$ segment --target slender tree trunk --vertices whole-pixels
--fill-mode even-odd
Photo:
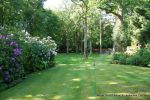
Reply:
[[[116,49],[114,41],[113,44],[113,53],[115,53]]]
[[[90,56],[92,53],[92,40],[90,40]]]
[[[69,41],[68,36],[66,31],[66,53],[69,53]]]
[[[82,31],[80,37],[80,44],[81,42],[80,49],[81,53],[85,54],[84,53],[84,41],[85,43],[84,39],[85,41],[84,35],[85,37],[85,23],[83,19],[82,25],[81,28],[82,26]]]
[[[84,25],[84,58],[87,59],[88,59],[88,52],[87,47],[87,43],[88,37],[87,39],[88,33],[88,27],[87,23],[88,25],[87,20],[87,7],[85,7],[86,13],[85,12]]]
[[[76,42],[75,44],[76,46],[76,52],[77,54],[79,49],[78,42],[78,38],[79,40],[78,36],[78,32],[76,32],[76,40],[75,38]]]
[[[100,48],[100,54],[102,54],[102,27],[101,29],[102,24],[101,17],[100,18],[100,23],[99,21],[100,27],[100,31],[99,36]]]

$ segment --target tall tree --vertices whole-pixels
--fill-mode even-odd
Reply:
[[[87,21],[88,15],[87,16],[88,12],[88,8],[89,0],[72,0],[73,3],[80,6],[82,10],[83,15],[83,19],[84,25],[83,24],[84,34],[84,56],[86,60],[88,57],[88,21],[87,23],[88,19]]]
[[[125,29],[126,29],[126,20],[127,16],[131,14],[135,4],[139,3],[139,1],[131,0],[98,0],[98,7],[103,10],[107,12],[105,13],[110,13],[114,15],[115,17],[116,15],[116,23],[114,29],[114,33],[113,37],[114,41],[115,45],[114,43],[115,47],[117,47],[119,51],[120,48],[120,51],[124,51],[125,49],[126,48],[123,48],[127,46],[127,41]]]

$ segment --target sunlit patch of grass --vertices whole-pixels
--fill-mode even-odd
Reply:
[[[40,72],[39,72],[29,75],[27,79],[21,83],[16,86],[2,92],[0,92],[0,100],[150,100],[150,80],[149,82],[150,76],[150,68],[146,68],[134,66],[133,66],[110,64],[111,56],[109,55],[102,55],[94,54],[90,56],[88,60],[83,60],[83,55],[79,54],[59,54],[56,58],[56,67]],[[117,94],[115,95],[136,94],[140,95],[142,94],[146,94],[146,96],[98,96],[98,94]]]
[[[71,80],[73,81],[77,81],[77,82],[81,80],[80,78],[75,78]]]

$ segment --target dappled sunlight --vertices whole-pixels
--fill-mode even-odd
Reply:
[[[66,66],[73,66],[77,65],[72,63],[68,64],[65,64],[61,63],[63,64],[59,64],[57,65],[61,67]]]
[[[147,92],[142,91],[143,87],[144,89],[149,87],[149,71],[146,71],[138,69],[133,70],[133,68],[120,66],[121,65],[115,66],[117,65],[107,64],[103,63],[103,61],[97,61],[93,60],[81,61],[78,59],[74,59],[70,57],[65,59],[63,56],[64,61],[57,63],[57,67],[54,68],[56,69],[49,69],[48,71],[40,72],[35,73],[34,78],[33,76],[26,79],[30,79],[27,84],[25,84],[22,88],[21,94],[22,93],[19,98],[19,95],[15,94],[10,95],[11,98],[7,100],[101,100],[109,98],[107,99],[113,100],[112,97],[116,98],[120,98],[116,100],[120,100],[121,96],[104,96],[96,96],[96,94],[106,93],[111,94],[121,95],[130,94],[145,94],[149,96],[150,96],[150,90],[144,90]],[[131,97],[125,97],[125,98],[133,100],[143,99],[143,100],[147,97],[145,96],[137,96],[139,97],[133,96],[129,96]],[[29,91],[25,89],[27,88],[31,88],[31,92],[26,92],[24,93],[24,91]],[[28,84],[31,84],[31,85],[28,86]],[[44,93],[46,94],[41,94]]]
[[[25,95],[24,97],[28,98],[32,98],[33,96],[29,94],[30,95]]]
[[[60,66],[66,66],[68,64],[57,64]]]
[[[77,65],[75,64],[67,64],[73,66],[73,65]]]
[[[150,96],[150,92],[145,92],[147,93],[144,92],[146,96]]]
[[[95,67],[90,67],[89,69],[93,70],[97,69]]]
[[[38,94],[35,96],[39,97],[43,97],[47,95],[39,94]]]
[[[114,84],[118,84],[118,82],[108,81],[108,84],[112,84],[110,85]]]
[[[47,99],[48,95],[41,94],[33,95],[29,94],[22,97],[18,98],[13,97],[15,98],[9,98],[6,100],[47,100],[46,97]]]
[[[124,86],[120,84],[124,83],[124,81],[104,81],[100,83],[97,83],[97,86],[105,85],[109,86],[113,86],[112,85],[117,87],[118,86]]]
[[[91,64],[91,62],[85,62],[85,64]]]
[[[83,68],[73,68],[75,69],[71,69],[69,70],[79,71],[86,70]]]
[[[56,95],[51,97],[50,95],[48,95],[38,94],[34,96],[32,95],[27,95],[22,98],[10,98],[6,100],[62,100],[62,98],[66,95]]]
[[[77,82],[81,81],[81,79],[79,78],[75,78],[71,80]]]
[[[90,96],[92,97],[87,97],[88,100],[95,100],[97,98],[95,97]]]
[[[28,100],[46,100],[46,98],[40,98],[37,97],[33,98]]]
[[[49,99],[56,100],[62,100],[60,99],[64,96],[62,95],[57,95]]]
[[[117,77],[127,77],[122,75],[121,75],[117,75]]]
[[[74,62],[79,61],[79,59],[77,59],[71,58],[73,59],[69,59]]]

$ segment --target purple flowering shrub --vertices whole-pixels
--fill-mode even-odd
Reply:
[[[19,33],[21,34],[17,35],[19,34],[1,34],[0,37],[0,79],[2,76],[3,81],[7,84],[8,84],[24,77],[25,73],[34,73],[32,72],[43,70],[54,66],[55,62],[54,63],[54,58],[57,53],[56,50],[56,46],[57,46],[53,40],[52,41],[51,37],[42,38],[36,37],[31,37],[30,34]]]
[[[17,79],[20,78],[21,75],[23,71],[22,60],[21,62],[22,58],[22,50],[19,45],[20,45],[19,42],[13,34],[4,34],[2,35],[1,33],[0,38],[0,70],[2,74],[3,79],[5,83],[9,83],[12,82],[12,81]]]

